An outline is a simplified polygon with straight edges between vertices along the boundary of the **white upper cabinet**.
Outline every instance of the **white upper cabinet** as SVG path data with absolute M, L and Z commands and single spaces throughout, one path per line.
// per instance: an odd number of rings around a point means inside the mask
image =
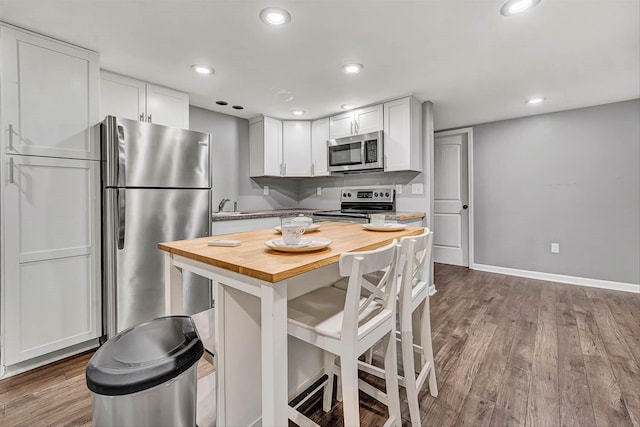
M 249 132 L 250 148 L 250 177 L 273 176 L 281 176 L 283 171 L 282 164 L 282 136 L 283 134 L 282 121 L 268 117 L 260 116 L 250 120 Z
M 189 99 L 187 94 L 113 73 L 101 71 L 101 90 L 100 113 L 101 120 L 108 115 L 184 129 L 189 129 Z
M 283 171 L 282 176 L 289 177 L 307 177 L 311 176 L 311 123 L 308 121 L 283 121 L 283 137 L 282 141 L 283 153 Z
M 311 176 L 326 176 L 330 175 L 327 166 L 327 140 L 329 139 L 330 127 L 329 118 L 325 118 L 311 122 Z
M 351 111 L 330 117 L 330 139 L 334 139 L 354 135 L 353 126 L 353 112 Z
M 364 134 L 379 131 L 383 129 L 383 104 L 373 106 L 360 109 L 354 110 L 354 134 Z
M 380 104 L 351 111 L 330 117 L 330 139 L 333 139 L 383 130 L 383 105 Z
M 147 121 L 151 123 L 185 129 L 189 129 L 189 99 L 187 94 L 163 87 L 150 84 L 146 84 L 146 91 Z
M 102 71 L 100 89 L 101 89 L 100 106 L 100 115 L 101 119 L 109 115 L 120 117 L 132 120 L 146 121 L 146 85 L 144 82 L 120 75 Z
M 421 123 L 422 107 L 419 101 L 412 97 L 407 97 L 392 101 L 384 104 L 384 139 L 385 171 L 421 171 L 422 147 L 422 132 Z
M 99 59 L 96 53 L 10 27 L 0 26 L 1 59 L 0 82 L 2 125 L 2 140 L 6 154 L 20 154 L 42 156 L 87 159 L 99 159 L 99 141 L 93 138 L 90 127 L 99 121 L 98 103 L 99 83 Z

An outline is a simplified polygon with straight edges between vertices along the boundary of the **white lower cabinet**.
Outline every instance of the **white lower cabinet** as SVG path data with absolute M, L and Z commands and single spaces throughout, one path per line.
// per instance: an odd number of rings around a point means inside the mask
M 281 221 L 280 217 L 268 217 L 264 218 L 215 221 L 213 222 L 212 231 L 212 235 L 218 235 L 235 233 L 271 228 L 281 225 Z
M 2 308 L 3 316 L 4 365 L 11 365 L 99 337 L 101 333 L 100 232 L 100 190 L 99 161 L 10 155 L 5 157 L 6 176 L 3 180 L 3 200 L 4 209 L 2 221 L 3 239 L 2 243 L 4 296 Z

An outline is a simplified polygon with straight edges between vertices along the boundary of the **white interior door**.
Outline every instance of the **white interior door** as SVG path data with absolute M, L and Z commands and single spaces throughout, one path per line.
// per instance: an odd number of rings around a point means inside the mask
M 468 135 L 466 131 L 461 133 L 448 132 L 435 135 L 434 160 L 434 261 L 440 263 L 464 266 L 469 266 L 469 213 L 468 209 L 469 201 L 468 174 Z

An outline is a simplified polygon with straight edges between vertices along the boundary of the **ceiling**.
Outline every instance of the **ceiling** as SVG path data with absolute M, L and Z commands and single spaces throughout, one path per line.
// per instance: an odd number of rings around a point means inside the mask
M 536 7 L 520 15 L 505 17 L 499 13 L 503 0 L 293 0 L 287 1 L 143 0 L 0 0 L 0 20 L 100 52 L 101 68 L 189 93 L 190 104 L 245 118 L 262 114 L 293 120 L 290 109 L 305 109 L 304 119 L 314 119 L 339 112 L 341 104 L 367 105 L 413 93 L 420 101 L 431 100 L 434 104 L 436 130 L 619 101 L 640 97 L 640 0 L 544 0 Z M 269 5 L 287 9 L 292 17 L 290 24 L 271 28 L 260 21 L 258 12 Z M 366 68 L 358 75 L 345 75 L 339 67 L 350 62 L 362 63 Z M 217 71 L 211 76 L 196 75 L 189 67 L 193 64 L 209 64 Z M 524 104 L 525 99 L 535 96 L 547 97 L 545 102 L 535 105 Z M 217 106 L 215 100 L 229 101 L 228 107 Z M 232 110 L 235 104 L 244 106 L 244 110 Z

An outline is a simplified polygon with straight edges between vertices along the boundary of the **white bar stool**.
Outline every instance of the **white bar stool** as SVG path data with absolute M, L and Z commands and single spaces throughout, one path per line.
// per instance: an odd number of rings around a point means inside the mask
M 326 413 L 331 408 L 333 380 L 336 373 L 340 372 L 345 426 L 359 426 L 359 388 L 388 405 L 389 417 L 385 425 L 401 426 L 396 348 L 394 344 L 396 321 L 396 270 L 399 257 L 398 242 L 394 240 L 391 244 L 372 251 L 344 253 L 340 256 L 339 264 L 340 276 L 349 277 L 347 290 L 330 286 L 317 289 L 288 302 L 288 334 L 324 350 L 324 370 L 329 379 L 324 383 L 323 409 Z M 379 341 L 382 341 L 385 353 L 383 376 L 386 380 L 386 394 L 358 379 L 358 357 Z M 318 425 L 291 407 L 289 413 L 290 419 L 299 425 L 312 426 Z M 362 275 L 386 270 L 375 285 L 363 279 Z M 340 357 L 340 368 L 335 363 L 335 356 Z M 363 296 L 365 288 L 368 294 Z
M 399 329 L 398 333 L 401 344 L 404 376 L 399 376 L 399 384 L 405 387 L 412 426 L 421 426 L 418 398 L 419 392 L 428 378 L 430 395 L 436 397 L 438 393 L 432 343 L 430 317 L 430 286 L 427 280 L 433 242 L 433 234 L 427 227 L 422 235 L 403 237 L 400 242 L 401 248 L 401 258 L 404 262 L 401 274 L 398 278 L 398 292 L 399 308 L 398 313 Z M 371 364 L 370 356 L 366 362 L 359 362 L 359 369 L 379 377 L 384 377 L 385 371 Z M 414 344 L 413 321 L 413 313 L 422 306 L 422 311 L 419 325 L 420 345 Z M 419 355 L 421 366 L 416 378 L 416 374 L 414 354 Z

